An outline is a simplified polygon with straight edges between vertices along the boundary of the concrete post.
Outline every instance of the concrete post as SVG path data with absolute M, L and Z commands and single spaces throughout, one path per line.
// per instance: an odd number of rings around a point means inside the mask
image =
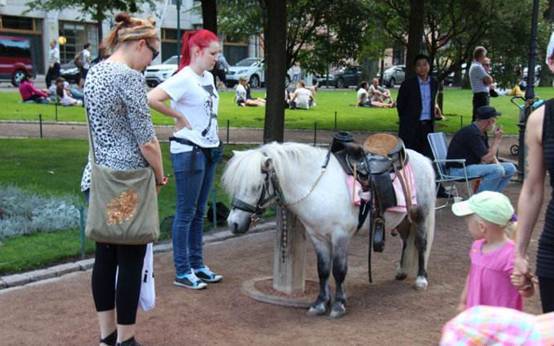
M 298 218 L 286 209 L 277 207 L 277 229 L 274 248 L 273 277 L 273 288 L 278 291 L 288 294 L 304 293 L 305 287 L 305 270 L 306 248 L 306 239 L 304 227 Z

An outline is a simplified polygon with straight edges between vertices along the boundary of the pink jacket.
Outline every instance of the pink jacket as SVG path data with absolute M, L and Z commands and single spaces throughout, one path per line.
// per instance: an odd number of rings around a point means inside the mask
M 33 82 L 26 80 L 22 80 L 19 86 L 19 89 L 21 96 L 24 101 L 29 99 L 33 96 L 36 95 L 42 97 L 49 97 L 46 93 L 41 90 L 36 88 L 32 83 Z

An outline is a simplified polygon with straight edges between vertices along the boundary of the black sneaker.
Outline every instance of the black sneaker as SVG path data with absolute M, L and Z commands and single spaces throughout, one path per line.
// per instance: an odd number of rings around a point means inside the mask
M 186 274 L 182 277 L 176 277 L 174 281 L 174 285 L 181 287 L 185 287 L 191 289 L 197 290 L 206 288 L 207 284 L 197 277 L 193 271 L 192 271 L 188 274 Z
M 118 343 L 117 342 L 117 346 L 141 346 L 141 344 L 140 344 L 136 341 L 134 337 L 132 337 L 132 338 L 122 342 Z
M 203 267 L 198 269 L 194 269 L 194 272 L 197 277 L 201 280 L 206 283 L 216 283 L 222 280 L 224 276 L 215 273 L 210 270 L 207 266 L 203 266 Z

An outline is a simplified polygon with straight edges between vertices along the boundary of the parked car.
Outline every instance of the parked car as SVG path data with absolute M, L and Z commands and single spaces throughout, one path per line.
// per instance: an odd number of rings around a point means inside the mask
M 534 85 L 536 87 L 538 87 L 540 83 L 540 76 L 542 68 L 541 65 L 536 64 L 538 65 L 535 66 Z M 520 89 L 525 90 L 527 86 L 528 68 L 529 67 L 525 67 L 523 71 L 523 77 L 520 82 Z
M 258 88 L 262 86 L 265 81 L 264 77 L 265 77 L 263 60 L 262 59 L 251 57 L 253 58 L 246 58 L 241 60 L 234 65 L 229 67 L 229 70 L 226 74 L 226 83 L 228 87 L 231 87 L 238 83 L 238 82 L 241 77 L 245 77 L 249 82 L 251 88 Z
M 317 80 L 317 84 L 320 86 L 332 86 L 336 88 L 347 88 L 351 86 L 358 86 L 362 79 L 362 69 L 358 66 L 352 66 L 348 67 L 342 68 L 328 74 L 316 75 L 314 79 L 314 84 Z
M 17 87 L 19 83 L 26 73 L 33 74 L 33 67 L 31 53 L 31 45 L 29 39 L 20 37 L 0 35 L 0 79 L 10 81 L 13 85 Z
M 148 66 L 145 71 L 145 76 L 146 82 L 149 87 L 155 87 L 166 80 L 174 74 L 178 67 L 177 61 L 179 56 L 175 55 L 162 62 L 162 64 Z
M 72 83 L 77 84 L 79 83 L 81 77 L 79 68 L 75 65 L 73 61 L 64 64 L 60 66 L 60 76 L 64 78 L 68 83 Z
M 390 88 L 397 84 L 401 84 L 404 80 L 405 79 L 406 67 L 405 65 L 394 65 L 385 70 L 383 74 L 383 82 L 386 86 Z
M 335 88 L 347 88 L 351 86 L 358 86 L 362 79 L 362 69 L 358 66 L 350 66 L 338 71 L 334 76 L 335 82 Z

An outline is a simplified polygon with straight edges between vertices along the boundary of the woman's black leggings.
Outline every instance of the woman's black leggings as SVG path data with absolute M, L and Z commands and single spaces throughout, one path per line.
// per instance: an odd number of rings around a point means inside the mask
M 128 325 L 135 324 L 138 303 L 140 294 L 142 270 L 146 248 L 146 245 L 120 245 L 100 243 L 96 243 L 95 261 L 92 274 L 92 291 L 96 309 L 99 312 L 112 310 L 116 307 L 117 317 L 117 323 L 123 325 Z M 119 268 L 116 288 L 116 272 L 119 266 Z
M 554 278 L 539 277 L 539 285 L 540 295 L 543 313 L 547 313 L 554 312 Z

